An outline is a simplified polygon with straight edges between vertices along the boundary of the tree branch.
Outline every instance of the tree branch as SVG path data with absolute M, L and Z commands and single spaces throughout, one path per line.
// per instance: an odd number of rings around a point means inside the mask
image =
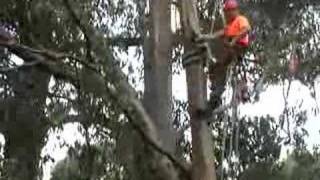
M 81 124 L 86 122 L 87 121 L 85 117 L 81 115 L 67 115 L 63 120 L 62 124 L 63 122 L 63 124 L 74 123 L 79 123 Z
M 4 68 L 0 68 L 0 73 L 7 73 L 12 71 L 16 71 L 22 68 L 26 67 L 35 66 L 41 63 L 39 62 L 35 61 L 33 62 L 25 63 L 19 66 L 10 67 L 6 68 L 8 67 Z

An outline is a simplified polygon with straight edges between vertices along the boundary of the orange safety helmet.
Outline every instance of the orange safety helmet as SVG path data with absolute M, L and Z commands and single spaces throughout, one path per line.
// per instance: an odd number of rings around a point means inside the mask
M 225 0 L 223 9 L 225 10 L 223 11 L 231 10 L 235 9 L 239 7 L 239 2 L 238 4 L 237 0 Z

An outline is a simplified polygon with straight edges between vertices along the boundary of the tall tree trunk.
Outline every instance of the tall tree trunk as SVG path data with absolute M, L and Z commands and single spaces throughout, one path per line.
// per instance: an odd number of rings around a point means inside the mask
M 200 63 L 190 65 L 186 68 L 187 78 L 188 93 L 189 105 L 189 112 L 191 119 L 192 146 L 192 180 L 215 180 L 215 171 L 213 153 L 213 147 L 212 138 L 210 134 L 208 125 L 206 117 L 204 114 L 207 107 L 206 98 L 207 91 L 206 90 L 206 77 L 204 71 L 203 62 L 198 62 Z M 190 48 L 186 48 L 186 50 Z
M 39 168 L 41 151 L 44 144 L 44 140 L 47 132 L 47 127 L 43 107 L 45 106 L 45 102 L 48 89 L 49 78 L 50 76 L 46 73 L 40 71 L 36 68 L 28 68 L 21 70 L 15 74 L 9 76 L 9 80 L 12 84 L 12 88 L 15 93 L 13 102 L 8 107 L 8 111 L 6 125 L 6 130 L 4 134 L 6 142 L 5 147 L 5 157 L 7 161 L 5 164 L 6 178 L 10 180 L 36 180 L 41 173 Z
M 171 17 L 170 8 L 170 0 L 150 0 L 150 19 L 148 19 L 149 24 L 144 24 L 145 31 L 144 54 L 144 74 L 145 84 L 144 105 L 148 113 L 152 119 L 164 150 L 173 153 L 176 147 L 175 138 L 172 121 L 172 86 L 171 63 L 171 38 L 172 34 L 170 21 Z M 134 180 L 174 180 L 178 179 L 176 170 L 172 166 L 171 161 L 156 153 L 147 145 L 142 143 L 134 145 Z
M 14 128 L 10 128 L 8 133 L 5 136 L 6 141 L 5 152 L 5 157 L 7 161 L 5 165 L 5 169 L 6 173 L 5 176 L 10 180 L 26 180 L 24 179 L 36 180 L 40 176 L 41 172 L 39 168 L 40 156 L 43 145 L 44 135 L 40 130 L 44 128 L 34 127 L 34 130 L 30 129 Z M 20 124 L 16 124 L 15 127 L 22 125 Z M 30 119 L 26 118 L 23 120 L 27 121 Z
M 216 176 L 215 171 L 213 153 L 213 145 L 206 117 L 204 114 L 207 108 L 207 83 L 206 76 L 204 71 L 204 67 L 205 63 L 203 58 L 199 57 L 200 59 L 186 66 L 187 80 L 188 93 L 189 107 L 189 112 L 191 119 L 192 147 L 192 180 L 216 180 Z M 185 36 L 185 40 L 184 44 L 185 52 L 189 52 L 197 49 L 192 40 L 195 34 L 200 34 L 199 21 L 197 16 L 196 5 L 196 0 L 182 0 L 183 6 L 183 13 Z
M 171 64 L 172 54 L 171 50 L 172 40 L 172 36 L 170 20 L 171 19 L 170 12 L 170 0 L 152 0 L 150 5 L 151 9 L 150 33 L 150 37 L 146 39 L 147 43 L 146 46 L 147 50 L 145 60 L 145 90 L 144 103 L 147 111 L 153 119 L 159 133 L 159 137 L 163 139 L 163 146 L 165 150 L 172 152 L 175 150 L 175 141 L 172 123 L 172 79 Z

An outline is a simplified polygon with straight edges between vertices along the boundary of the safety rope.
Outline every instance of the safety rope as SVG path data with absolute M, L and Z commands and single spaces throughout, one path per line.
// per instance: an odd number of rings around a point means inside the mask
M 223 132 L 222 147 L 221 164 L 221 177 L 220 175 L 221 180 L 224 180 L 224 169 L 223 164 L 225 159 L 226 159 L 225 155 L 226 147 L 226 141 L 228 134 L 228 116 L 229 115 L 225 114 L 223 120 Z M 233 71 L 231 67 L 230 69 L 231 65 L 228 69 L 227 74 L 227 84 L 229 84 L 230 85 L 232 80 L 231 78 L 233 75 Z M 231 103 L 229 104 L 232 104 L 233 98 L 231 98 Z M 227 114 L 228 110 L 228 108 L 226 111 Z M 227 96 L 225 99 L 227 100 Z
M 226 115 L 224 115 L 223 122 L 223 132 L 222 147 L 221 162 L 221 174 L 220 172 L 221 176 L 220 175 L 221 179 L 222 180 L 224 180 L 224 166 L 223 168 L 225 157 L 226 141 L 227 137 L 227 133 L 228 127 L 227 129 L 228 123 L 228 116 Z
M 224 1 L 222 0 L 218 0 L 215 2 L 217 2 L 214 7 L 212 15 L 213 15 L 212 18 L 210 33 L 212 34 L 214 30 L 214 27 L 216 22 L 216 18 L 217 12 L 219 12 L 219 16 L 222 17 L 223 25 L 227 24 L 226 23 L 223 10 L 223 5 Z
M 209 62 L 216 63 L 216 61 L 214 57 L 210 46 L 208 42 L 206 42 L 197 47 L 199 49 L 192 52 L 190 52 L 184 56 L 183 55 L 182 62 L 184 67 L 194 62 L 196 62 L 202 58 L 199 57 L 195 58 L 193 58 L 199 54 L 199 52 L 203 53 L 204 52 L 200 49 L 204 49 L 206 53 L 206 57 L 205 62 L 206 67 L 208 67 Z M 224 0 L 217 0 L 213 10 L 211 24 L 210 34 L 214 33 L 213 32 L 216 20 L 216 15 L 219 10 L 219 16 L 222 17 L 223 22 L 223 26 L 225 26 L 226 23 L 223 11 L 223 6 Z M 184 8 L 189 10 L 190 11 L 196 12 L 195 7 L 192 6 L 186 2 L 183 1 L 183 4 Z M 201 35 L 199 34 L 200 28 L 198 27 L 193 29 L 197 36 Z M 194 22 L 190 22 L 194 25 L 191 25 L 194 27 L 199 26 Z M 184 18 L 188 17 L 187 16 L 185 13 Z M 184 21 L 187 21 L 185 18 Z
M 226 148 L 228 133 L 228 123 L 229 125 L 228 116 L 228 111 L 227 109 L 223 119 L 223 134 L 222 145 L 221 166 L 221 177 L 220 175 L 221 180 L 224 180 L 224 168 L 223 164 L 226 159 L 228 164 L 230 164 L 234 145 L 233 140 L 234 134 L 234 130 L 236 126 L 238 108 L 237 110 L 238 104 L 237 95 L 237 74 L 235 71 L 235 62 L 237 61 L 233 61 L 233 62 L 229 67 L 227 73 L 227 85 L 231 86 L 232 88 L 232 96 L 230 101 L 232 111 L 231 114 L 231 120 L 230 118 L 231 124 L 231 134 L 229 140 L 229 149 L 227 158 L 226 156 Z M 228 100 L 227 96 L 225 99 Z M 235 140 L 237 143 L 237 138 Z
M 234 101 L 232 107 L 232 116 L 231 118 L 232 124 L 230 146 L 230 155 L 229 153 L 230 162 L 231 164 L 231 158 L 233 155 L 233 150 L 236 157 L 239 158 L 238 150 L 239 148 L 239 126 L 238 111 L 238 107 L 240 103 L 240 101 L 239 97 L 237 97 L 238 92 L 237 91 L 239 90 L 238 85 L 238 79 L 236 78 L 234 78 L 234 84 L 233 89 L 235 96 L 234 94 L 234 98 L 237 98 L 232 101 Z M 236 161 L 236 165 L 238 164 Z M 233 144 L 233 140 L 234 142 L 234 144 Z M 233 145 L 235 146 L 233 148 Z M 234 136 L 235 134 L 235 138 Z M 233 139 L 234 137 L 234 140 Z
M 230 104 L 229 108 L 225 110 L 225 115 L 223 119 L 223 135 L 222 144 L 221 167 L 221 173 L 220 179 L 223 180 L 225 179 L 225 171 L 224 162 L 226 161 L 229 167 L 233 166 L 232 172 L 231 176 L 236 176 L 238 172 L 240 164 L 239 162 L 240 156 L 239 144 L 240 138 L 240 122 L 238 117 L 239 113 L 239 105 L 241 104 L 241 100 L 238 96 L 239 86 L 242 86 L 238 82 L 247 78 L 248 78 L 246 73 L 243 73 L 248 70 L 240 66 L 246 66 L 248 62 L 242 62 L 246 60 L 244 59 L 241 61 L 233 61 L 228 70 L 227 75 L 228 79 L 227 80 L 227 86 L 231 87 L 232 91 L 232 95 Z M 261 92 L 263 82 L 265 78 L 263 74 L 257 83 L 256 87 L 254 87 L 254 91 L 260 91 L 255 93 Z M 229 141 L 229 148 L 226 154 L 226 148 L 228 135 L 230 136 Z M 234 160 L 231 158 L 235 156 L 237 158 Z M 227 125 L 231 122 L 231 127 Z M 249 96 L 252 97 L 251 95 L 249 92 Z M 238 62 L 240 64 L 234 64 Z M 229 99 L 226 96 L 225 99 Z M 230 114 L 230 120 L 228 119 Z
M 240 78 L 240 80 L 244 78 L 244 74 L 239 76 L 238 68 L 236 67 L 240 65 L 235 63 L 242 63 L 235 60 L 230 66 L 227 75 L 228 79 L 227 81 L 227 85 L 231 87 L 232 91 L 232 95 L 230 105 L 231 103 L 231 114 L 230 121 L 231 125 L 229 143 L 229 147 L 228 152 L 226 158 L 226 146 L 228 134 L 228 122 L 229 124 L 228 117 L 228 110 L 227 110 L 223 120 L 223 133 L 222 146 L 221 167 L 221 177 L 220 175 L 221 180 L 224 180 L 224 170 L 223 163 L 226 159 L 229 166 L 233 163 L 232 160 L 233 155 L 235 155 L 238 159 L 240 155 L 239 149 L 240 127 L 240 123 L 238 117 L 238 108 L 241 102 L 241 101 L 238 96 L 239 95 L 238 93 L 240 84 L 238 83 Z M 235 162 L 237 167 L 238 165 L 239 167 L 239 162 Z M 227 96 L 226 99 L 228 99 Z

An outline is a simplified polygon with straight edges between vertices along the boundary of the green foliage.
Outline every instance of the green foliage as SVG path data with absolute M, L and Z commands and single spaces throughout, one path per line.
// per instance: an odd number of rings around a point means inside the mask
M 320 178 L 320 153 L 316 150 L 313 154 L 305 150 L 304 151 L 296 152 L 289 156 L 287 160 L 284 164 L 283 168 L 280 174 L 284 175 L 288 180 L 298 180 L 302 179 L 307 180 L 315 180 Z
M 126 178 L 124 169 L 122 166 L 118 165 L 114 162 L 114 159 L 110 158 L 111 152 L 107 151 L 111 148 L 104 145 L 83 146 L 77 145 L 76 147 L 69 150 L 68 157 L 58 163 L 53 171 L 51 180 L 86 180 L 90 179 L 111 180 L 125 180 Z
M 249 169 L 244 172 L 241 176 L 240 180 L 256 180 L 254 179 L 268 180 L 316 180 L 320 178 L 320 165 L 319 167 L 320 159 L 320 155 L 318 149 L 315 149 L 313 154 L 306 150 L 300 151 L 295 151 L 287 157 L 285 161 L 281 163 L 267 164 L 259 163 L 261 164 L 255 164 L 251 165 Z

